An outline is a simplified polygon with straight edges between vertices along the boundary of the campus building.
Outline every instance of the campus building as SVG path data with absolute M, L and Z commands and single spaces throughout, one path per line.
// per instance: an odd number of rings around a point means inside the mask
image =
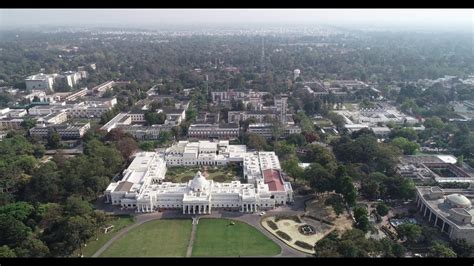
M 459 239 L 464 238 L 469 244 L 474 244 L 474 226 L 472 218 L 474 211 L 471 200 L 474 195 L 472 189 L 442 189 L 438 187 L 432 187 L 420 186 L 416 188 L 416 201 L 417 207 L 421 215 L 433 226 L 438 228 L 443 233 L 449 236 L 450 239 Z
M 283 181 L 278 157 L 272 152 L 247 152 L 244 145 L 228 145 L 228 142 L 222 141 L 218 143 L 208 142 L 189 143 L 184 141 L 168 149 L 164 155 L 151 152 L 138 153 L 130 166 L 124 171 L 122 180 L 118 182 L 112 182 L 105 191 L 106 201 L 114 205 L 135 209 L 139 212 L 151 212 L 157 209 L 181 209 L 184 214 L 210 214 L 212 209 L 221 208 L 244 212 L 254 212 L 260 209 L 270 209 L 293 201 L 293 191 L 290 183 Z M 201 172 L 197 172 L 193 179 L 185 183 L 164 182 L 167 166 L 179 165 L 224 165 L 231 162 L 242 163 L 244 170 L 244 176 L 248 183 L 236 181 L 221 183 L 208 180 Z

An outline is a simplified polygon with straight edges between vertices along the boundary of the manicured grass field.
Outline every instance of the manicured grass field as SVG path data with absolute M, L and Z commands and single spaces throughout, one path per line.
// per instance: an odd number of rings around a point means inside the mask
M 281 252 L 281 248 L 275 243 L 253 227 L 242 222 L 234 221 L 235 225 L 231 225 L 231 221 L 226 219 L 200 219 L 197 228 L 192 252 L 192 256 L 211 257 L 221 257 L 230 256 L 234 257 L 243 256 L 272 256 L 277 255 Z
M 88 242 L 86 247 L 83 248 L 83 253 L 84 257 L 90 257 L 108 241 L 114 236 L 122 229 L 130 225 L 134 222 L 134 218 L 130 216 L 114 216 L 109 224 L 114 225 L 114 229 L 105 235 L 102 230 L 98 236 L 98 240 L 95 240 L 95 236 Z M 75 254 L 79 254 L 79 250 L 74 253 Z
M 186 167 L 178 166 L 176 167 L 169 167 L 165 177 L 165 181 L 180 183 L 184 183 L 189 181 L 196 175 L 197 171 L 204 172 L 204 169 L 199 167 Z M 216 168 L 209 166 L 207 171 L 209 176 L 205 179 L 212 180 L 219 182 L 229 182 L 235 180 L 235 177 L 239 178 L 242 174 L 239 174 L 238 168 L 233 166 L 217 167 Z
M 120 239 L 114 242 L 105 252 L 101 254 L 101 257 L 185 257 L 189 240 L 191 235 L 192 222 L 189 218 L 185 220 L 157 220 L 148 222 L 130 231 Z

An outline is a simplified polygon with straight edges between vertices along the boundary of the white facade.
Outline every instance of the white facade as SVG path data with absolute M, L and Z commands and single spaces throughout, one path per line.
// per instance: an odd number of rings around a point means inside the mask
M 41 73 L 39 74 L 30 76 L 25 79 L 25 81 L 26 87 L 28 91 L 33 90 L 48 90 L 52 91 L 53 89 L 54 80 L 57 75 L 58 74 L 45 74 Z
M 290 184 L 281 180 L 279 159 L 273 152 L 247 153 L 245 147 L 231 147 L 240 145 L 228 145 L 228 141 L 222 141 L 218 143 L 209 142 L 189 143 L 184 140 L 166 151 L 165 159 L 154 152 L 145 152 L 139 153 L 130 166 L 124 173 L 124 178 L 120 181 L 111 183 L 105 192 L 107 201 L 115 205 L 120 205 L 125 208 L 137 209 L 138 212 L 151 212 L 159 208 L 170 209 L 177 208 L 182 209 L 183 214 L 202 214 L 211 213 L 212 208 L 224 208 L 238 210 L 242 212 L 254 212 L 260 209 L 267 209 L 293 201 L 293 192 Z M 239 181 L 233 181 L 229 183 L 218 183 L 207 179 L 199 172 L 187 183 L 180 183 L 162 182 L 166 172 L 166 165 L 224 165 L 232 160 L 241 161 L 244 165 L 244 175 L 248 181 L 245 185 Z M 272 178 L 280 184 L 274 185 Z M 274 177 L 269 177 L 269 172 Z

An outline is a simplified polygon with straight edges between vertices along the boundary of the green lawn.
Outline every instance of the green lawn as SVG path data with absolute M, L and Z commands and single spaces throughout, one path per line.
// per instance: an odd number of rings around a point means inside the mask
M 114 216 L 109 224 L 114 225 L 114 229 L 107 234 L 103 234 L 103 230 L 98 237 L 98 240 L 92 239 L 88 242 L 86 247 L 83 248 L 84 257 L 90 257 L 108 241 L 114 236 L 122 229 L 130 225 L 134 222 L 134 218 L 130 216 Z M 80 252 L 76 252 L 73 254 L 77 254 Z
M 246 256 L 270 256 L 277 255 L 281 252 L 281 248 L 275 243 L 256 229 L 251 226 L 241 222 L 235 221 L 235 225 L 230 225 L 231 221 L 226 219 L 200 219 L 198 224 L 192 252 L 192 256 L 218 257 L 233 256 L 231 257 Z
M 191 235 L 192 221 L 188 219 L 186 220 L 157 220 L 148 222 L 138 227 L 133 229 L 124 236 L 113 243 L 105 252 L 101 254 L 101 257 L 184 257 L 186 254 L 188 243 Z
M 195 175 L 197 171 L 202 171 L 203 173 L 204 169 L 196 166 L 190 167 L 176 166 L 178 167 L 169 167 L 165 177 L 165 181 L 173 182 L 178 183 L 183 183 L 187 182 L 192 179 Z M 235 180 L 236 176 L 238 181 L 243 174 L 239 173 L 238 167 L 230 166 L 216 167 L 208 166 L 208 172 L 209 176 L 206 178 L 209 180 L 213 180 L 217 182 L 229 182 Z

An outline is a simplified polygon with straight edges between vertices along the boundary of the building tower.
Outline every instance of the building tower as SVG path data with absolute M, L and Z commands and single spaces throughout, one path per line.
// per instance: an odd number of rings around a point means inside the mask
M 282 124 L 286 124 L 287 120 L 287 100 L 288 96 L 285 94 L 281 94 L 279 97 L 275 98 L 275 104 L 280 113 L 279 119 Z
M 264 39 L 262 36 L 262 47 L 261 62 L 261 72 L 264 73 L 265 71 L 265 60 L 264 62 L 265 58 L 264 43 Z

